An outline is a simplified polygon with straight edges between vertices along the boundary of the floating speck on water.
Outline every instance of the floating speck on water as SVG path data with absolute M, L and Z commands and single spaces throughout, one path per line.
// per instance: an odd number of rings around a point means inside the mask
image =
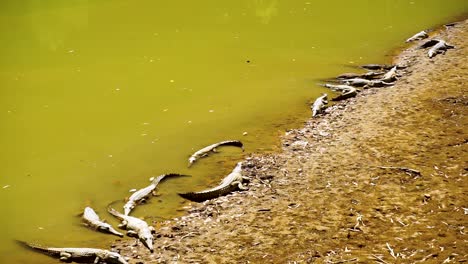
M 38 227 L 39 230 L 43 230 L 45 228 L 41 227 Z
M 120 91 L 120 88 L 117 88 L 114 90 L 119 91 Z
M 164 109 L 163 112 L 166 112 L 170 109 Z
M 141 136 L 147 136 L 147 134 L 146 133 L 142 133 Z
M 10 187 L 10 185 L 7 185 L 3 186 L 3 189 L 6 189 Z
M 76 51 L 72 50 L 69 50 L 68 53 L 74 53 Z
M 174 80 L 170 80 L 171 83 L 174 83 Z
M 108 155 L 109 158 L 112 158 L 114 156 L 112 155 Z
M 189 124 L 191 124 L 193 122 L 190 120 L 186 122 Z
M 349 61 L 350 64 L 354 64 L 356 62 L 352 61 Z
M 153 181 L 155 179 L 154 175 L 153 177 L 149 178 L 149 181 Z
M 207 112 L 213 113 L 214 111 L 215 110 L 210 110 Z
M 243 135 L 244 136 L 248 135 L 248 132 L 243 132 L 242 136 Z
M 129 192 L 132 193 L 136 191 L 136 189 L 130 189 Z
M 141 124 L 143 125 L 149 125 L 151 123 L 145 122 L 143 123 Z
M 297 59 L 292 59 L 293 62 L 297 61 L 295 60 Z

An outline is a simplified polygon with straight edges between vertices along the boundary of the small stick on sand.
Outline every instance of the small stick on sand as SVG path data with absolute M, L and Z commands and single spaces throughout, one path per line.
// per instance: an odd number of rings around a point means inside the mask
M 388 242 L 387 241 L 386 245 L 389 250 L 391 256 L 396 259 L 397 257 L 394 252 L 394 251 L 390 246 Z
M 371 256 L 375 258 L 377 260 L 381 262 L 381 263 L 388 264 L 388 262 L 387 262 L 382 259 L 383 258 L 376 255 L 372 254 Z
M 413 169 L 405 167 L 401 167 L 387 166 L 379 166 L 379 168 L 384 169 L 392 169 L 401 170 L 412 175 L 421 176 L 422 176 L 420 171 Z

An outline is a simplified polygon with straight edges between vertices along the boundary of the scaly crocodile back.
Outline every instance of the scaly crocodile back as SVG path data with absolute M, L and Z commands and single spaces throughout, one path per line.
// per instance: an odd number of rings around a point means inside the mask
M 239 187 L 236 185 L 229 185 L 222 188 L 215 190 L 204 192 L 198 192 L 178 193 L 179 197 L 180 196 L 191 201 L 197 202 L 201 202 L 219 197 L 229 193 L 237 189 Z

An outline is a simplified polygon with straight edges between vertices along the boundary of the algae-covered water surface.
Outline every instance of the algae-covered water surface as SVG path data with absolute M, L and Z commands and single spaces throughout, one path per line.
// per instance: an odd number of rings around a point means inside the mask
M 133 215 L 159 221 L 179 216 L 184 202 L 176 193 L 203 189 L 217 183 L 246 153 L 276 150 L 278 143 L 278 134 L 285 129 L 299 126 L 310 114 L 308 103 L 325 90 L 316 85 L 320 80 L 351 69 L 344 65 L 389 61 L 386 56 L 391 49 L 401 46 L 405 39 L 418 31 L 450 21 L 468 10 L 468 4 L 465 0 L 359 1 L 217 1 L 10 1 L 0 2 L 0 116 L 1 120 L 0 187 L 1 216 L 0 263 L 57 263 L 52 259 L 26 251 L 12 243 L 15 238 L 55 246 L 106 247 L 113 237 L 94 232 L 81 226 L 79 215 L 85 206 L 91 206 L 113 224 L 118 223 L 105 212 L 109 203 L 120 211 L 124 198 L 130 196 L 129 189 L 146 187 L 150 177 L 169 172 L 185 173 L 191 176 L 168 180 L 159 186 L 158 195 L 147 204 L 137 207 Z M 217 154 L 199 161 L 192 168 L 187 168 L 187 158 L 191 153 L 209 144 L 225 139 L 241 139 L 246 147 L 246 152 L 227 147 Z

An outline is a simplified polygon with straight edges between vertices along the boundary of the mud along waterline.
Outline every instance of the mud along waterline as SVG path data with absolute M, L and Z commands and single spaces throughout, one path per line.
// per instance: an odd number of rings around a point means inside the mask
M 343 65 L 352 63 L 385 62 L 386 54 L 415 32 L 448 21 L 467 10 L 466 1 L 354 1 L 348 4 L 341 1 L 242 1 L 230 4 L 213 1 L 181 2 L 127 1 L 46 1 L 3 1 L 0 5 L 0 88 L 1 145 L 0 196 L 4 231 L 0 239 L 0 261 L 12 263 L 57 263 L 52 259 L 23 251 L 11 242 L 13 238 L 37 241 L 56 246 L 105 246 L 114 238 L 82 228 L 77 214 L 87 205 L 93 206 L 102 217 L 116 223 L 105 211 L 106 204 L 129 196 L 128 189 L 146 186 L 150 177 L 169 172 L 191 174 L 190 178 L 176 179 L 160 184 L 158 197 L 149 204 L 136 208 L 133 215 L 164 219 L 178 216 L 182 201 L 175 193 L 203 189 L 228 174 L 243 154 L 235 148 L 225 148 L 222 152 L 187 169 L 187 158 L 194 150 L 219 140 L 242 139 L 248 152 L 269 151 L 276 149 L 278 131 L 297 126 L 310 114 L 307 103 L 325 90 L 316 85 L 318 80 L 350 70 Z

